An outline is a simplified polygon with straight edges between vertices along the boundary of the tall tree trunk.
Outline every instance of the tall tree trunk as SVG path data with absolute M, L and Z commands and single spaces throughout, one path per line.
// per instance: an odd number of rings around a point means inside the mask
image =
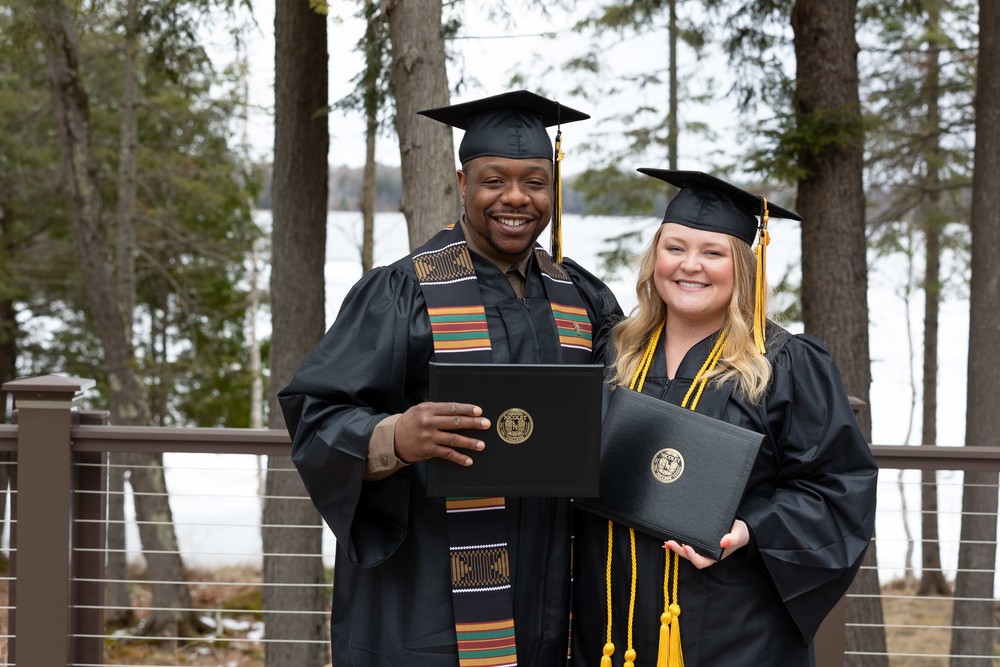
M 115 219 L 115 244 L 114 281 L 117 298 L 122 314 L 133 313 L 135 297 L 135 276 L 133 255 L 135 246 L 135 225 L 138 128 L 137 118 L 138 96 L 137 66 L 138 48 L 138 0 L 128 0 L 126 7 L 120 119 L 118 190 L 117 209 Z M 125 547 L 124 507 L 125 497 L 124 488 L 125 474 L 121 466 L 124 462 L 122 454 L 109 453 L 109 516 L 121 521 L 110 524 L 107 536 L 109 550 L 106 562 L 106 571 L 109 581 L 105 588 L 109 609 L 104 617 L 110 627 L 124 627 L 136 621 L 130 605 Z M 127 336 L 131 339 L 133 330 L 131 317 L 126 317 Z
M 669 0 L 669 16 L 668 37 L 669 59 L 669 95 L 668 118 L 668 159 L 669 169 L 674 170 L 678 169 L 678 139 L 679 135 L 677 75 L 677 49 L 678 29 L 676 9 L 676 0 Z
M 390 75 L 391 85 L 396 103 L 396 126 L 399 143 L 403 184 L 401 208 L 407 221 L 410 248 L 414 249 L 445 225 L 455 221 L 461 204 L 455 171 L 455 157 L 451 127 L 417 115 L 418 110 L 449 105 L 441 0 L 384 0 L 382 7 L 389 20 L 392 60 Z
M 252 243 L 251 250 L 251 263 L 248 319 L 250 354 L 251 394 L 250 398 L 249 427 L 255 429 L 263 427 L 263 379 L 261 365 L 261 350 L 258 332 L 257 322 L 260 309 L 261 296 L 260 291 L 260 259 L 259 240 L 255 239 Z
M 361 208 L 363 222 L 361 256 L 362 272 L 366 273 L 373 267 L 374 241 L 374 224 L 376 204 L 376 166 L 375 157 L 377 124 L 375 116 L 368 112 L 367 117 L 366 142 L 366 159 L 364 167 Z
M 936 417 L 937 405 L 937 363 L 938 327 L 940 304 L 940 270 L 941 230 L 936 219 L 925 219 L 924 233 L 926 258 L 925 256 L 923 371 L 922 387 L 923 391 L 921 445 L 935 446 L 937 437 Z M 923 470 L 921 474 L 921 574 L 917 595 L 949 595 L 951 591 L 942 569 L 939 538 L 937 472 L 932 470 Z M 936 218 L 937 211 L 928 214 Z
M 377 194 L 376 189 L 376 146 L 378 126 L 378 113 L 382 96 L 378 86 L 382 78 L 382 52 L 383 46 L 378 36 L 381 32 L 377 23 L 385 19 L 377 13 L 378 6 L 375 0 L 365 0 L 364 15 L 366 19 L 366 29 L 365 52 L 366 66 L 363 84 L 364 108 L 366 120 L 366 155 L 363 176 L 361 207 L 363 226 L 361 254 L 362 272 L 366 273 L 373 267 L 374 223 Z
M 0 383 L 17 378 L 16 363 L 18 350 L 17 345 L 19 330 L 13 298 L 3 293 L 0 297 Z M 14 253 L 13 224 L 13 212 L 7 207 L 0 203 L 0 252 L 4 258 L 12 258 Z M 11 466 L 14 456 L 11 452 L 0 452 L 0 523 L 5 515 Z M 8 423 L 10 419 L 7 403 L 8 393 L 0 388 L 0 423 Z M 0 271 L 9 270 L 0 260 Z
M 0 294 L 0 384 L 16 378 L 17 343 L 19 334 L 19 329 L 16 317 L 16 311 L 13 298 L 7 294 Z M 0 202 L 0 252 L 5 259 L 14 257 L 15 250 L 14 227 L 14 211 Z M 7 392 L 0 388 L 0 424 L 9 421 Z M 3 261 L 0 267 L 4 272 L 10 270 Z M 6 476 L 1 487 L 6 488 Z
M 88 100 L 79 68 L 78 52 L 70 12 L 63 0 L 41 0 L 34 6 L 45 44 L 48 72 L 56 121 L 64 162 L 64 186 L 92 321 L 101 342 L 107 368 L 113 423 L 125 425 L 145 425 L 151 422 L 144 386 L 134 370 L 134 353 L 130 335 L 131 313 L 123 313 L 114 287 L 112 255 L 109 251 L 95 158 L 90 141 Z M 142 468 L 131 481 L 136 494 L 136 512 L 140 521 L 163 521 L 140 530 L 145 549 L 160 555 L 147 559 L 151 579 L 183 581 L 183 570 L 175 537 L 162 469 L 162 457 L 132 454 L 129 462 Z M 188 612 L 156 611 L 143 630 L 152 634 L 175 634 L 185 627 L 197 624 L 196 617 Z M 154 586 L 153 606 L 165 609 L 191 609 L 190 594 L 185 586 Z
M 128 335 L 131 339 L 132 321 L 130 314 L 134 311 L 135 295 L 135 271 L 134 266 L 137 169 L 138 126 L 137 115 L 139 96 L 137 75 L 138 39 L 137 29 L 138 17 L 138 0 L 127 0 L 124 28 L 124 52 L 120 109 L 119 154 L 117 189 L 117 209 L 115 219 L 115 249 L 114 276 L 121 312 L 130 315 L 124 320 Z
M 839 366 L 847 392 L 869 404 L 871 378 L 868 328 L 865 208 L 863 185 L 863 133 L 861 127 L 855 24 L 856 0 L 796 0 L 792 13 L 797 72 L 794 102 L 798 125 L 807 131 L 822 127 L 836 134 L 835 140 L 822 142 L 820 149 L 801 148 L 798 161 L 806 175 L 798 183 L 798 210 L 802 216 L 802 304 L 805 329 L 825 340 Z M 847 633 L 847 650 L 885 653 L 885 645 L 876 564 L 876 549 L 873 541 L 851 591 L 874 597 L 849 598 L 846 612 L 849 625 Z M 887 665 L 884 655 L 857 658 L 858 665 Z M 871 437 L 871 416 L 865 411 L 858 418 L 867 439 Z
M 325 330 L 324 276 L 328 187 L 327 44 L 326 19 L 303 2 L 280 2 L 275 5 L 275 151 L 274 160 L 271 295 L 273 327 L 270 356 L 269 427 L 284 428 L 284 422 L 275 395 L 289 380 Z M 323 596 L 322 537 L 319 515 L 312 506 L 289 457 L 268 457 L 263 518 L 264 598 L 265 612 L 266 633 L 269 640 L 293 639 L 297 642 L 267 644 L 266 657 L 268 667 L 324 665 L 328 659 L 324 615 L 315 613 L 326 608 Z M 279 554 L 314 554 L 316 558 L 288 558 Z M 280 613 L 286 610 L 312 610 L 312 614 Z
M 930 142 L 927 153 L 924 201 L 921 210 L 925 242 L 924 296 L 925 300 L 922 391 L 923 395 L 921 444 L 931 446 L 937 445 L 937 421 L 938 339 L 941 292 L 940 279 L 941 228 L 939 171 L 943 160 L 939 137 L 942 132 L 940 114 L 940 43 L 938 39 L 940 8 L 936 2 L 928 2 L 927 9 L 926 33 L 931 36 L 927 51 L 924 88 L 927 110 L 926 133 Z M 918 595 L 949 595 L 950 590 L 941 568 L 938 522 L 937 471 L 922 471 L 921 498 L 921 579 L 918 589 Z
M 968 364 L 966 446 L 995 446 L 1000 428 L 1000 415 L 996 399 L 1000 392 L 1000 348 L 995 343 L 1000 324 L 1000 266 L 996 261 L 1000 248 L 1000 191 L 995 184 L 1000 169 L 1000 4 L 993 0 L 979 0 L 979 53 L 975 107 L 976 133 L 971 218 L 972 247 L 970 297 L 970 326 Z M 952 666 L 991 665 L 995 633 L 994 600 L 998 497 L 996 473 L 966 472 L 964 479 L 962 519 L 951 645 L 951 655 L 984 656 L 980 659 L 951 659 Z

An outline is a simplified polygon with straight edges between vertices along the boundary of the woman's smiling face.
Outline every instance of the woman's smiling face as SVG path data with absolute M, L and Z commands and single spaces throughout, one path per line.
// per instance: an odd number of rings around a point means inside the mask
M 700 230 L 674 223 L 664 223 L 657 244 L 654 284 L 659 295 L 667 306 L 668 318 L 687 325 L 720 328 L 723 324 L 725 312 L 733 296 L 735 279 L 734 259 L 730 236 L 723 233 Z

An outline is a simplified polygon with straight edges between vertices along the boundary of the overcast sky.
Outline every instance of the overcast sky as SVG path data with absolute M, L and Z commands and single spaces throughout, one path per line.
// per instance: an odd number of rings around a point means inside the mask
M 666 85 L 629 86 L 629 92 L 595 104 L 570 94 L 579 83 L 579 77 L 561 72 L 561 64 L 572 55 L 582 53 L 589 45 L 586 38 L 571 29 L 592 1 L 578 2 L 584 9 L 572 13 L 554 8 L 547 17 L 536 11 L 519 12 L 512 26 L 489 21 L 481 12 L 465 11 L 462 35 L 449 46 L 457 57 L 449 63 L 449 85 L 464 82 L 464 90 L 451 96 L 454 103 L 511 90 L 508 84 L 514 74 L 525 78 L 524 86 L 591 114 L 592 120 L 564 127 L 565 173 L 572 174 L 585 168 L 584 156 L 572 152 L 584 139 L 600 137 L 602 143 L 619 141 L 615 116 L 642 104 L 665 109 Z M 274 81 L 273 2 L 254 3 L 259 28 L 248 35 L 251 74 L 249 98 L 254 110 L 247 128 L 253 157 L 268 160 L 273 148 L 273 85 Z M 347 0 L 331 0 L 328 20 L 330 64 L 329 84 L 331 104 L 352 90 L 351 80 L 362 67 L 362 55 L 356 52 L 356 45 L 363 32 L 363 23 L 353 16 L 358 3 Z M 646 36 L 622 42 L 609 38 L 601 50 L 612 67 L 604 77 L 624 81 L 629 75 L 652 70 L 651 63 L 663 63 L 664 72 L 667 60 L 666 29 L 651 29 Z M 710 170 L 706 152 L 732 141 L 735 112 L 729 100 L 706 106 L 685 105 L 681 110 L 681 119 L 709 120 L 722 139 L 714 143 L 682 135 L 680 143 L 680 168 Z M 331 163 L 359 166 L 364 162 L 364 125 L 360 115 L 335 112 L 330 116 Z M 724 71 L 719 57 L 698 63 L 681 55 L 680 62 L 682 80 L 695 89 L 704 88 L 707 71 Z M 392 136 L 379 136 L 377 158 L 381 164 L 399 165 L 398 146 Z M 664 154 L 663 163 L 643 166 L 666 166 Z M 456 130 L 456 149 L 461 137 Z

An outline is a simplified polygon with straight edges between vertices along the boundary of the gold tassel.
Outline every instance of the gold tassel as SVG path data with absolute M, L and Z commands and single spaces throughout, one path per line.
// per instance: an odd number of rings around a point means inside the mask
M 679 620 L 678 587 L 680 558 L 678 554 L 668 551 L 665 557 L 663 586 L 664 602 L 664 611 L 661 615 L 656 667 L 684 667 Z M 708 381 L 707 375 L 716 367 L 722 355 L 726 340 L 726 331 L 721 331 L 707 358 L 681 402 L 681 406 L 695 410 Z M 613 522 L 608 521 L 607 586 L 607 604 L 608 608 L 607 641 L 604 647 L 600 667 L 612 667 L 611 656 L 613 652 L 611 614 L 611 566 Z M 637 570 L 634 531 L 630 528 L 632 568 L 632 575 L 627 633 L 628 648 L 624 655 L 625 660 L 624 667 L 634 667 L 636 653 L 632 647 L 632 630 Z M 651 337 L 628 388 L 641 391 L 665 323 L 661 323 Z M 762 226 L 766 226 L 767 210 L 765 202 Z M 758 279 L 761 275 L 762 261 L 758 261 Z M 670 562 L 672 555 L 674 560 L 672 578 Z M 763 246 L 768 241 L 765 229 Z M 763 305 L 759 297 L 756 303 Z M 764 345 L 762 338 L 759 350 Z M 758 250 L 758 258 L 763 252 Z M 755 333 L 757 328 L 755 319 Z
M 627 629 L 627 649 L 624 655 L 625 658 L 624 667 L 634 667 L 636 653 L 632 646 L 633 642 L 633 629 L 634 609 L 637 579 L 637 561 L 635 543 L 635 529 L 629 528 L 630 540 L 631 570 L 631 583 Z
M 756 263 L 755 290 L 755 302 L 753 322 L 753 330 L 755 346 L 760 354 L 765 354 L 764 335 L 766 324 L 766 294 L 767 290 L 766 273 L 766 249 L 770 241 L 770 237 L 767 227 L 769 216 L 766 198 L 762 198 L 763 208 L 755 251 Z
M 556 263 L 561 263 L 563 259 L 562 252 L 563 245 L 562 224 L 562 211 L 563 207 L 561 179 L 561 163 L 564 157 L 564 153 L 561 149 L 562 134 L 560 128 L 556 134 L 554 153 L 554 195 L 555 203 L 553 214 L 551 235 L 552 255 Z
M 670 567 L 671 551 L 665 550 L 663 581 L 663 591 L 664 607 L 663 612 L 660 617 L 660 625 L 658 645 L 657 662 L 656 667 L 668 667 L 670 627 L 672 617 L 669 611 Z M 682 404 L 687 402 L 687 395 Z
M 612 661 L 611 657 L 614 652 L 615 647 L 613 643 L 607 642 L 603 649 L 603 655 L 601 659 L 600 666 L 603 667 L 612 667 Z
M 668 611 L 671 617 L 670 626 L 669 657 L 666 667 L 683 667 L 684 663 L 681 646 L 681 632 L 679 622 L 679 618 L 681 611 L 678 600 L 678 586 L 680 562 L 680 558 L 679 554 L 673 553 L 674 560 L 673 567 L 672 594 L 673 603 L 669 605 Z
M 670 625 L 669 658 L 667 663 L 667 667 L 683 667 L 684 663 L 681 646 L 681 633 L 679 624 L 680 608 L 677 603 L 670 605 L 670 614 L 672 618 Z
M 611 658 L 616 648 L 612 642 L 612 564 L 613 542 L 613 523 L 610 519 L 608 522 L 606 572 L 607 602 L 607 640 L 603 650 L 603 656 L 601 659 L 601 667 L 611 667 L 612 663 Z
M 667 659 L 670 654 L 670 603 L 670 557 L 671 551 L 667 550 L 663 557 L 663 612 L 660 616 L 660 640 L 656 647 L 656 667 L 667 667 Z M 681 405 L 687 402 L 688 397 L 686 395 Z
M 661 623 L 659 631 L 658 651 L 656 667 L 668 667 L 670 631 L 671 616 L 669 612 L 661 613 L 660 621 Z

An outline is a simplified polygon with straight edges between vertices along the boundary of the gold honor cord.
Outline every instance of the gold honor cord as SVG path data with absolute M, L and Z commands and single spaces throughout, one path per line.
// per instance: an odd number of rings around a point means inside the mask
M 767 228 L 769 216 L 767 200 L 762 197 L 763 208 L 758 233 L 757 244 L 755 248 L 756 264 L 755 289 L 755 305 L 753 323 L 753 330 L 755 346 L 761 355 L 765 354 L 764 334 L 766 325 L 766 295 L 767 291 L 766 272 L 766 249 L 770 242 L 770 235 Z
M 664 610 L 660 617 L 660 628 L 656 667 L 683 667 L 679 619 L 681 610 L 678 601 L 678 579 L 680 555 L 669 551 L 665 555 L 663 590 L 664 598 Z M 689 407 L 694 412 L 708 382 L 708 375 L 718 364 L 725 346 L 726 332 L 721 331 L 712 349 L 681 402 L 681 407 Z M 602 650 L 601 667 L 611 667 L 615 647 L 612 641 L 612 571 L 613 521 L 608 520 L 606 576 L 607 596 L 607 622 L 606 643 Z M 634 529 L 630 528 L 631 572 L 631 584 L 627 633 L 627 646 L 624 667 L 633 667 L 637 655 L 632 645 L 633 616 L 636 587 L 637 563 Z M 639 365 L 629 385 L 629 389 L 641 392 L 665 324 L 661 323 L 654 332 L 640 360 Z M 672 559 L 673 564 L 672 593 L 670 572 Z

